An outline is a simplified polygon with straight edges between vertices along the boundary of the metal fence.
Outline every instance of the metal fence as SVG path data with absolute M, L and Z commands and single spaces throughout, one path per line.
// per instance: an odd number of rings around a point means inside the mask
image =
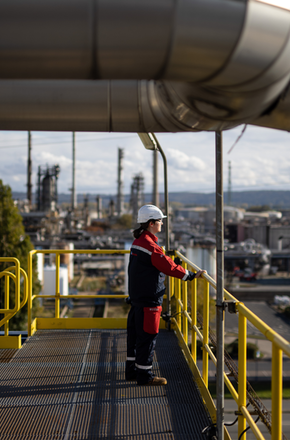
M 67 254 L 129 254 L 128 250 L 34 250 L 29 253 L 28 260 L 28 277 L 16 258 L 0 258 L 0 262 L 10 262 L 15 264 L 0 273 L 0 278 L 5 277 L 4 300 L 4 308 L 0 310 L 4 317 L 0 322 L 0 326 L 5 326 L 4 336 L 0 336 L 0 348 L 19 348 L 21 344 L 20 339 L 12 341 L 13 336 L 9 336 L 9 321 L 28 300 L 28 334 L 32 335 L 37 329 L 58 329 L 62 328 L 71 329 L 98 328 L 126 328 L 126 318 L 60 318 L 60 300 L 68 297 L 60 294 L 60 254 Z M 175 278 L 170 278 L 171 300 L 175 302 L 176 311 L 171 318 L 171 325 L 176 332 L 183 350 L 213 421 L 216 422 L 216 408 L 208 387 L 209 379 L 209 359 L 217 366 L 217 360 L 212 347 L 216 344 L 214 333 L 210 328 L 210 285 L 216 290 L 216 282 L 207 274 L 203 274 L 202 316 L 199 316 L 197 305 L 197 279 L 189 283 Z M 237 391 L 225 373 L 224 378 L 225 383 L 237 405 L 238 425 L 239 437 L 246 428 L 247 422 L 258 440 L 264 438 L 247 407 L 247 398 L 255 405 L 248 393 L 247 372 L 247 325 L 248 321 L 262 333 L 272 344 L 272 413 L 269 417 L 265 411 L 260 409 L 262 419 L 271 433 L 272 440 L 282 439 L 282 403 L 283 353 L 290 357 L 290 343 L 279 335 L 226 290 L 224 290 L 224 304 L 231 308 L 231 311 L 239 315 L 238 346 L 238 366 L 234 372 L 238 385 Z M 35 295 L 32 290 L 32 267 L 33 257 L 36 253 L 49 254 L 55 254 L 55 292 L 50 295 Z M 46 318 L 32 317 L 32 307 L 33 301 L 38 298 L 50 298 L 55 300 L 54 318 Z M 183 267 L 195 272 L 201 269 L 178 252 L 174 255 L 181 260 Z M 11 278 L 15 284 L 15 303 L 13 308 L 9 308 L 9 283 Z M 81 295 L 81 299 L 90 298 L 116 298 L 123 299 L 128 296 L 123 294 L 101 295 Z M 199 339 L 202 346 L 202 367 L 200 371 L 197 365 L 197 349 Z M 23 298 L 20 300 L 20 279 L 22 275 L 24 281 Z M 80 298 L 80 295 L 69 295 L 70 298 Z M 162 320 L 160 326 L 165 327 Z M 230 438 L 225 429 L 227 439 Z
M 239 317 L 238 348 L 238 361 L 237 376 L 238 390 L 236 391 L 227 374 L 224 374 L 224 381 L 233 398 L 237 404 L 238 424 L 238 431 L 239 437 L 245 429 L 247 422 L 257 439 L 265 439 L 247 408 L 248 387 L 247 378 L 247 320 L 259 330 L 272 344 L 272 415 L 270 416 L 257 405 L 256 410 L 271 433 L 272 440 L 282 439 L 282 405 L 283 353 L 290 357 L 290 343 L 274 331 L 258 317 L 228 292 L 224 289 L 224 296 L 225 304 L 229 305 L 234 313 L 238 313 Z M 183 349 L 204 398 L 213 420 L 216 418 L 216 409 L 208 390 L 209 368 L 209 357 L 216 367 L 217 361 L 212 348 L 214 341 L 209 327 L 210 319 L 210 305 L 209 285 L 216 289 L 216 282 L 207 274 L 203 274 L 203 314 L 200 325 L 198 322 L 196 279 L 189 284 L 176 279 L 172 280 L 171 293 L 176 302 L 176 316 L 174 320 L 175 327 Z M 194 271 L 201 269 L 177 251 L 175 255 L 181 259 L 184 267 Z M 202 371 L 198 370 L 196 363 L 197 357 L 197 342 L 198 338 L 202 344 Z M 191 334 L 191 346 L 188 345 L 189 334 Z M 187 302 L 190 297 L 190 308 Z M 254 400 L 250 399 L 251 403 L 255 404 Z
M 21 336 L 9 336 L 9 320 L 26 304 L 28 297 L 28 278 L 26 272 L 20 267 L 20 263 L 18 259 L 11 257 L 0 257 L 0 263 L 12 263 L 13 265 L 0 272 L 0 278 L 4 278 L 4 308 L 0 310 L 0 314 L 5 315 L 0 321 L 0 329 L 4 324 L 4 336 L 0 337 L 0 348 L 20 348 L 21 344 Z M 15 287 L 14 306 L 10 308 L 10 279 L 14 282 Z M 23 297 L 21 301 L 21 291 L 20 287 L 21 283 L 21 274 L 23 278 Z

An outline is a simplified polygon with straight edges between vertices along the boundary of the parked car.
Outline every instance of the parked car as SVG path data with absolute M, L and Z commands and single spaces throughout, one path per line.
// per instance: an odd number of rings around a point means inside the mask
M 240 280 L 241 281 L 255 281 L 257 277 L 257 273 L 252 271 L 252 269 L 248 267 L 243 269 L 237 268 L 234 269 L 234 276 L 237 276 Z

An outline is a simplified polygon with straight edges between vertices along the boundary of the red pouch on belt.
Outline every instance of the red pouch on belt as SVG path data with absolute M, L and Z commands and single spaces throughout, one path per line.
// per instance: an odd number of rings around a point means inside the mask
M 159 327 L 160 319 L 162 308 L 161 306 L 158 306 L 154 307 L 145 307 L 143 308 L 144 314 L 143 325 L 143 329 L 146 333 L 153 334 L 157 334 L 159 331 Z

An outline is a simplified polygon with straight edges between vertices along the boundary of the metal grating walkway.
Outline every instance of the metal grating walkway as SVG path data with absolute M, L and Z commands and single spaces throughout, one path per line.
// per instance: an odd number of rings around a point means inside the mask
M 210 419 L 203 405 L 201 397 L 173 332 L 161 331 L 157 343 L 153 367 L 156 374 L 167 378 L 169 384 L 164 387 L 140 387 L 134 382 L 125 382 L 124 371 L 126 355 L 126 330 L 53 330 L 51 331 L 39 331 L 32 337 L 27 340 L 25 344 L 8 363 L 0 363 L 0 439 L 51 439 L 64 440 L 68 439 L 161 440 L 204 440 L 205 436 L 200 432 L 210 423 Z

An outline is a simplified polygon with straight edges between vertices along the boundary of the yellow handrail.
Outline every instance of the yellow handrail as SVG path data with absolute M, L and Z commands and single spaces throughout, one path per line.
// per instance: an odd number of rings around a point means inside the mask
M 216 419 L 216 408 L 208 390 L 209 368 L 209 357 L 216 367 L 217 360 L 210 346 L 209 328 L 210 316 L 210 305 L 209 285 L 216 289 L 216 282 L 207 274 L 203 274 L 203 317 L 202 329 L 198 327 L 197 310 L 197 279 L 189 283 L 176 279 L 170 279 L 172 296 L 175 300 L 176 308 L 176 313 L 172 320 L 183 349 L 214 423 Z M 238 382 L 238 390 L 236 390 L 226 374 L 223 379 L 237 405 L 238 415 L 238 431 L 239 437 L 245 429 L 247 422 L 254 433 L 257 439 L 264 440 L 264 436 L 256 425 L 246 406 L 247 394 L 247 337 L 246 330 L 248 321 L 252 323 L 272 344 L 273 355 L 272 360 L 272 440 L 281 439 L 282 427 L 282 353 L 290 357 L 290 344 L 273 330 L 225 289 L 224 292 L 224 299 L 234 302 L 235 310 L 239 315 L 239 321 Z M 30 252 L 28 258 L 28 327 L 30 336 L 34 331 L 37 325 L 32 321 L 32 303 L 35 298 L 55 298 L 55 317 L 51 321 L 54 328 L 59 328 L 70 320 L 64 320 L 61 324 L 60 311 L 60 299 L 66 297 L 60 294 L 59 281 L 60 254 L 126 254 L 130 251 L 112 249 L 108 250 L 57 250 L 35 250 Z M 56 272 L 55 295 L 33 295 L 32 288 L 32 260 L 35 253 L 50 254 L 55 254 Z M 201 269 L 177 251 L 174 255 L 180 258 L 184 267 L 195 272 Z M 197 355 L 197 338 L 202 342 L 202 372 L 199 371 L 196 363 Z M 128 295 L 82 295 L 82 298 L 124 298 Z M 231 439 L 225 428 L 225 439 Z M 191 350 L 189 346 L 189 334 L 191 334 Z M 70 298 L 79 298 L 79 295 L 70 295 Z M 88 325 L 94 324 L 87 317 Z
M 1 313 L 7 316 L 11 314 L 14 315 L 20 308 L 20 263 L 18 259 L 11 257 L 0 257 L 0 263 L 8 262 L 12 262 L 16 265 L 7 269 L 6 269 L 0 273 L 0 278 L 5 277 L 4 301 L 5 307 L 4 309 L 0 309 L 0 313 Z M 15 302 L 13 310 L 9 308 L 9 277 L 13 279 L 15 283 Z M 15 275 L 9 271 L 11 270 L 15 270 Z M 0 327 L 4 323 L 0 320 Z
M 264 436 L 258 428 L 246 407 L 247 373 L 247 336 L 246 332 L 247 326 L 247 321 L 251 322 L 268 340 L 272 342 L 272 417 L 271 436 L 272 440 L 282 439 L 282 355 L 283 353 L 290 357 L 290 346 L 289 342 L 279 335 L 252 312 L 241 302 L 224 289 L 224 298 L 234 302 L 236 312 L 239 313 L 239 330 L 238 339 L 239 343 L 238 354 L 238 391 L 236 391 L 225 373 L 225 383 L 238 406 L 238 437 L 245 430 L 247 421 L 257 439 L 264 440 Z M 202 384 L 205 400 L 208 400 L 208 379 L 209 374 L 208 363 L 208 357 L 209 355 L 215 366 L 217 362 L 214 354 L 209 346 L 209 284 L 216 290 L 216 282 L 207 274 L 203 274 L 204 284 L 203 319 L 203 331 L 201 332 L 197 325 L 196 284 L 196 280 L 193 280 L 191 303 L 191 310 L 189 311 L 187 306 L 186 285 L 185 281 L 181 283 L 176 282 L 172 285 L 174 289 L 172 295 L 175 299 L 177 313 L 182 313 L 182 321 L 180 319 L 173 319 L 177 333 L 182 342 L 186 345 L 188 336 L 187 329 L 189 323 L 191 326 L 191 352 L 188 350 L 184 350 L 186 355 L 190 356 L 189 363 L 192 368 L 198 383 Z M 203 352 L 202 372 L 197 372 L 197 366 L 192 364 L 192 360 L 196 364 L 196 357 L 197 337 L 202 342 Z M 181 259 L 184 266 L 196 272 L 200 270 L 198 266 L 191 262 L 180 253 L 176 251 L 175 255 Z M 211 406 L 212 411 L 211 415 L 213 419 L 216 417 L 216 410 L 214 405 Z
M 0 263 L 13 263 L 14 266 L 9 267 L 4 270 L 0 273 L 0 278 L 5 277 L 4 296 L 4 308 L 0 309 L 0 313 L 5 315 L 0 322 L 0 327 L 4 325 L 4 336 L 0 336 L 0 348 L 20 348 L 21 341 L 19 337 L 9 337 L 9 322 L 12 317 L 24 306 L 27 301 L 28 297 L 28 278 L 25 271 L 20 267 L 20 263 L 18 259 L 11 257 L 0 257 Z M 10 309 L 10 278 L 14 281 L 15 287 L 15 292 L 14 307 Z M 22 274 L 24 282 L 23 285 L 23 297 L 21 302 L 20 295 L 20 278 Z M 10 271 L 15 271 L 15 275 L 13 272 Z
M 55 320 L 60 320 L 60 302 L 61 298 L 67 298 L 67 296 L 60 294 L 60 254 L 102 254 L 106 255 L 119 254 L 129 254 L 130 250 L 109 249 L 103 250 L 74 250 L 52 249 L 45 250 L 33 250 L 29 252 L 28 257 L 28 333 L 30 337 L 36 329 L 36 323 L 32 319 L 32 305 L 34 299 L 38 298 L 55 299 Z M 32 276 L 33 272 L 33 256 L 38 253 L 39 254 L 54 254 L 55 256 L 56 275 L 55 284 L 55 294 L 49 295 L 34 295 L 32 290 L 33 282 Z M 129 296 L 120 294 L 114 295 L 82 295 L 81 299 L 106 298 L 126 298 Z M 80 298 L 80 295 L 69 295 L 69 298 Z

